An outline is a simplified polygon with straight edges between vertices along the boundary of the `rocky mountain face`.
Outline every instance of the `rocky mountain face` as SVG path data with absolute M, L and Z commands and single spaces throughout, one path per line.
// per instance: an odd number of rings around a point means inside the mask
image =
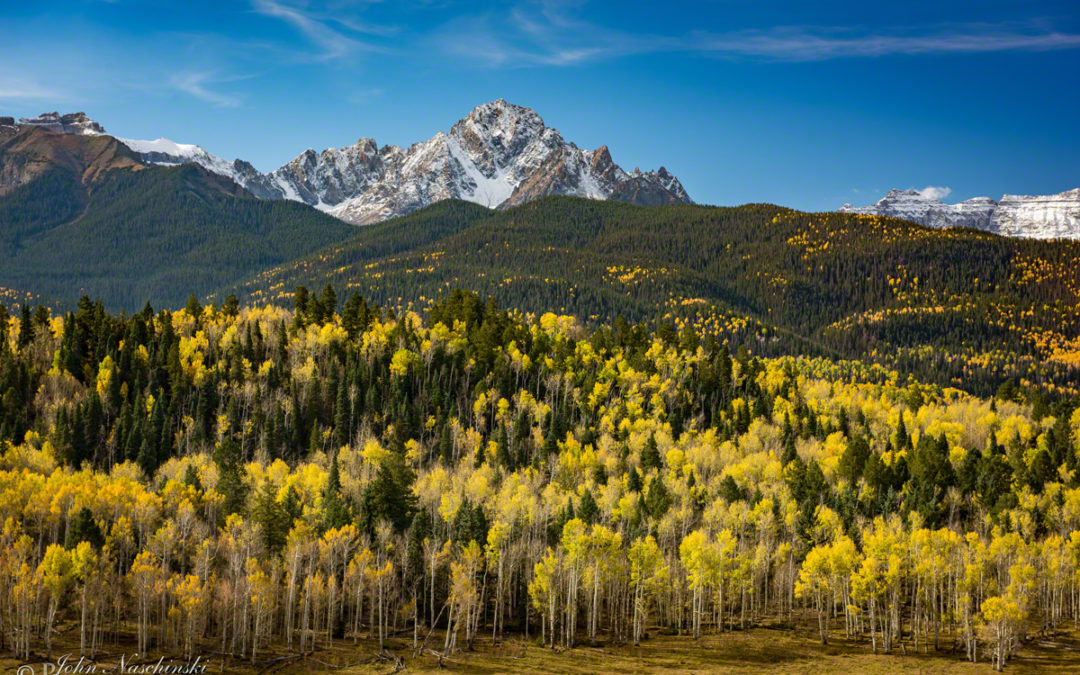
M 839 212 L 879 215 L 901 218 L 931 227 L 971 227 L 1009 236 L 1035 238 L 1063 238 L 1080 239 L 1080 188 L 1054 195 L 1044 196 L 1004 195 L 999 202 L 983 196 L 954 204 L 948 204 L 914 190 L 890 190 L 884 198 L 870 206 L 856 207 L 846 203 Z
M 266 177 L 269 187 L 279 192 L 282 198 L 302 201 L 328 211 L 354 197 L 363 193 L 378 181 L 402 153 L 399 147 L 385 146 L 380 149 L 373 138 L 361 138 L 354 145 L 336 149 L 327 149 L 319 153 L 309 149 Z
M 624 201 L 646 206 L 680 203 L 693 203 L 676 177 L 668 172 L 663 166 L 656 171 L 642 172 L 638 169 L 625 180 L 616 185 L 609 198 L 618 201 Z
M 178 144 L 162 139 L 155 141 L 122 140 L 148 163 L 161 164 L 197 163 L 214 172 L 229 176 L 261 198 L 298 200 L 310 204 L 348 222 L 363 225 L 402 215 L 442 199 L 459 198 L 490 207 L 508 207 L 551 194 L 622 200 L 642 204 L 693 203 L 676 177 L 664 170 L 628 173 L 614 163 L 606 147 L 586 151 L 565 140 L 557 130 L 546 126 L 536 111 L 500 100 L 479 106 L 449 130 L 406 148 L 378 145 L 374 139 L 362 138 L 352 146 L 316 152 L 310 149 L 273 172 L 262 174 L 242 160 L 229 162 L 210 154 L 198 146 Z
M 947 204 L 937 199 L 924 196 L 919 191 L 893 189 L 888 192 L 886 196 L 873 205 L 862 207 L 853 207 L 849 203 L 840 208 L 840 212 L 887 216 L 900 218 L 931 227 L 952 227 L 956 226 L 988 229 L 996 203 L 988 198 L 977 198 L 956 204 Z
M 1036 196 L 1004 195 L 997 204 L 990 227 L 991 231 L 1010 236 L 1045 238 L 1061 238 L 1080 239 L 1080 187 L 1054 195 Z
M 99 124 L 82 112 L 61 115 L 57 112 L 49 112 L 34 118 L 20 118 L 17 123 L 18 126 L 27 126 L 38 127 L 60 133 L 78 135 L 98 135 L 105 134 L 105 129 Z
M 4 124 L 5 119 L 0 117 L 0 197 L 50 171 L 60 170 L 72 173 L 80 183 L 87 185 L 99 179 L 106 171 L 116 168 L 130 168 L 137 170 L 145 167 L 137 154 L 113 137 L 99 133 L 54 133 L 40 125 Z

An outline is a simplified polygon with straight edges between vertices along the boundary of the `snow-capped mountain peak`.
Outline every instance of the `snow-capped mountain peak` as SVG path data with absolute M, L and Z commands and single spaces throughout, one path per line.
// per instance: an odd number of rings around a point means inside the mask
M 987 198 L 977 198 L 951 205 L 917 190 L 892 189 L 883 198 L 873 205 L 864 207 L 853 207 L 849 204 L 844 205 L 839 211 L 854 213 L 885 215 L 902 218 L 930 227 L 942 227 L 963 226 L 984 229 L 988 227 L 996 203 Z
M 881 215 L 906 219 L 929 227 L 972 227 L 1010 236 L 1037 238 L 1080 238 L 1080 188 L 1053 195 L 1041 196 L 1004 195 L 999 202 L 986 197 L 979 197 L 953 204 L 947 204 L 920 191 L 893 189 L 873 205 L 857 207 L 846 204 L 838 211 L 850 213 Z
M 635 202 L 638 191 L 619 187 L 632 178 L 613 162 L 606 147 L 585 151 L 564 140 L 558 131 L 546 125 L 540 115 L 531 109 L 499 99 L 476 107 L 446 132 L 439 132 L 426 141 L 412 145 L 393 157 L 384 152 L 384 172 L 374 183 L 331 209 L 330 213 L 355 224 L 366 224 L 411 211 L 441 199 L 460 198 L 491 207 L 508 207 L 550 194 L 562 194 L 600 199 L 625 198 Z M 676 179 L 665 184 L 650 174 L 654 189 L 648 198 L 655 203 L 690 202 L 689 198 Z
M 143 140 L 116 138 L 122 143 L 138 154 L 144 163 L 165 166 L 174 166 L 184 164 L 196 164 L 213 173 L 228 177 L 246 188 L 260 198 L 279 199 L 281 195 L 265 187 L 263 176 L 249 163 L 239 159 L 231 162 L 213 154 L 198 145 L 178 143 L 165 138 L 159 138 L 155 140 Z
M 408 147 L 379 146 L 373 138 L 361 137 L 354 145 L 317 151 L 309 148 L 271 173 L 262 173 L 243 160 L 227 161 L 194 144 L 179 143 L 163 138 L 152 140 L 119 139 L 149 164 L 168 165 L 195 163 L 212 172 L 229 177 L 260 198 L 302 201 L 354 224 L 366 224 L 401 215 L 442 199 L 459 198 L 490 207 L 508 207 L 551 194 L 629 201 L 642 204 L 687 203 L 691 201 L 677 179 L 663 168 L 654 172 L 628 174 L 614 162 L 606 145 L 588 152 L 565 140 L 557 130 L 548 126 L 534 110 L 499 99 L 476 107 L 449 129 Z M 104 129 L 81 114 L 61 116 L 53 113 L 25 122 L 71 133 L 104 133 Z
M 219 173 L 232 164 L 225 160 L 210 153 L 198 145 L 177 143 L 165 138 L 159 138 L 155 140 L 141 140 L 117 138 L 135 152 L 139 153 L 146 162 L 161 165 L 195 163 L 202 165 L 209 170 Z

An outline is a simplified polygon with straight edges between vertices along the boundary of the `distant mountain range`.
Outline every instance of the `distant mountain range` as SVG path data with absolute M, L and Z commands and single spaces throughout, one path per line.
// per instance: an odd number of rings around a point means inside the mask
M 351 224 L 366 225 L 400 216 L 445 199 L 459 199 L 490 208 L 509 208 L 544 196 L 560 195 L 652 205 L 693 203 L 680 181 L 663 167 L 653 171 L 627 171 L 614 162 L 606 146 L 584 151 L 547 125 L 534 110 L 501 99 L 478 106 L 446 131 L 406 148 L 390 145 L 379 146 L 373 138 L 362 138 L 351 146 L 314 151 L 310 148 L 274 171 L 263 173 L 243 159 L 228 161 L 194 144 L 181 144 L 167 139 L 139 140 L 108 136 L 103 126 L 81 113 L 47 113 L 35 118 L 0 117 L 0 139 L 35 129 L 68 135 L 97 137 L 105 155 L 95 155 L 94 166 L 108 164 L 103 158 L 114 158 L 123 165 L 166 166 L 193 164 L 230 179 L 258 199 L 301 202 Z M 931 227 L 972 227 L 1011 237 L 1080 239 L 1080 188 L 1053 195 L 1041 196 L 1005 195 L 998 201 L 983 196 L 951 205 L 917 190 L 892 190 L 875 204 L 858 208 L 846 203 L 839 212 L 891 216 Z M 31 177 L 45 165 L 12 167 L 9 163 L 0 166 L 0 195 L 19 182 L 11 174 L 24 173 Z
M 900 218 L 931 227 L 970 227 L 1008 236 L 1045 239 L 1060 238 L 1080 239 L 1080 188 L 1053 195 L 1038 196 L 1004 195 L 998 202 L 984 196 L 949 205 L 917 190 L 890 190 L 884 198 L 870 206 L 854 207 L 846 203 L 839 211 L 845 213 L 880 215 Z
M 115 308 L 138 309 L 148 300 L 168 307 L 182 304 L 190 291 L 202 296 L 223 285 L 245 279 L 268 266 L 287 262 L 350 235 L 357 229 L 301 203 L 259 200 L 231 180 L 194 165 L 171 167 L 147 166 L 132 149 L 96 129 L 90 121 L 74 116 L 58 116 L 46 124 L 16 125 L 0 118 L 0 303 L 32 301 L 53 304 L 73 301 L 84 293 Z
M 290 304 L 298 284 L 317 290 L 331 282 L 343 298 L 355 292 L 381 305 L 419 307 L 451 289 L 464 288 L 526 312 L 558 311 L 601 322 L 648 321 L 676 315 L 703 327 L 734 326 L 732 348 L 743 345 L 757 354 L 818 354 L 872 360 L 930 382 L 967 387 L 977 381 L 990 392 L 1006 377 L 1025 376 L 1034 358 L 1046 362 L 1041 372 L 1056 382 L 1078 383 L 1073 363 L 1080 268 L 1080 241 L 1046 241 L 995 236 L 972 229 L 936 230 L 902 219 L 830 212 L 810 214 L 765 204 L 725 208 L 676 203 L 645 208 L 617 201 L 628 196 L 647 203 L 678 188 L 660 173 L 622 176 L 600 150 L 587 153 L 570 146 L 544 150 L 556 132 L 497 130 L 511 118 L 482 106 L 476 117 L 425 144 L 426 153 L 411 147 L 409 162 L 381 160 L 399 172 L 478 193 L 482 180 L 462 173 L 458 152 L 481 158 L 467 166 L 517 166 L 524 179 L 509 190 L 510 168 L 485 188 L 502 198 L 499 209 L 455 198 L 442 199 L 399 217 L 357 228 L 297 199 L 258 199 L 205 155 L 200 162 L 165 161 L 183 151 L 161 143 L 135 151 L 82 115 L 51 115 L 22 123 L 0 118 L 0 305 L 43 302 L 62 312 L 84 294 L 114 309 L 137 311 L 148 301 L 158 308 L 183 306 L 188 294 L 219 303 L 231 292 L 249 301 Z M 569 185 L 603 186 L 609 199 L 540 195 Z M 894 203 L 908 203 L 907 219 L 926 216 L 914 207 L 926 199 L 895 194 Z M 353 153 L 351 167 L 384 151 L 375 147 L 375 154 Z M 439 171 L 419 169 L 424 158 L 443 165 Z M 501 139 L 494 150 L 478 139 Z M 370 186 L 363 199 L 379 201 Z
M 196 145 L 178 143 L 162 138 L 153 141 L 118 138 L 146 164 L 170 166 L 191 163 L 232 179 L 260 199 L 301 201 L 352 224 L 365 225 L 408 213 L 443 199 L 458 198 L 492 208 L 514 206 L 546 195 L 565 195 L 652 205 L 693 202 L 677 178 L 662 167 L 655 171 L 627 171 L 615 164 L 606 146 L 584 151 L 545 124 L 534 110 L 499 100 L 477 107 L 445 132 L 406 148 L 378 145 L 374 139 L 362 138 L 352 146 L 316 152 L 310 148 L 272 173 L 261 173 L 245 160 L 227 161 Z M 8 122 L 21 127 L 38 127 L 67 134 L 102 135 L 106 130 L 83 113 L 68 114 L 48 113 L 36 118 Z

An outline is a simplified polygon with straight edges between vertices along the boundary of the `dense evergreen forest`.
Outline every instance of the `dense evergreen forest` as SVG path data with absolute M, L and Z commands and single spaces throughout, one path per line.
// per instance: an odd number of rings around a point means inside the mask
M 148 300 L 179 308 L 192 290 L 201 295 L 247 278 L 266 267 L 290 261 L 354 233 L 353 227 L 297 202 L 257 200 L 233 182 L 192 165 L 134 170 L 112 169 L 98 181 L 85 185 L 77 172 L 58 166 L 0 198 L 0 299 L 25 301 L 27 295 L 53 307 L 72 302 L 72 290 L 103 300 L 110 308 L 136 311 Z
M 685 205 L 652 207 L 552 196 L 497 213 L 463 202 L 445 201 L 405 217 L 360 230 L 351 239 L 266 272 L 233 290 L 243 299 L 291 304 L 296 285 L 320 287 L 328 281 L 388 306 L 423 309 L 434 297 L 464 287 L 520 311 L 573 313 L 592 325 L 647 321 L 655 329 L 666 317 L 690 320 L 701 334 L 715 333 L 758 356 L 801 354 L 870 361 L 925 381 L 990 396 L 1008 380 L 1021 387 L 1036 386 L 1051 398 L 1080 392 L 1080 242 L 1015 240 L 972 230 L 936 230 L 895 219 L 834 213 L 808 214 L 766 204 L 726 208 Z
M 930 651 L 1003 667 L 1032 637 L 1066 630 L 1080 619 L 1080 417 L 1075 399 L 1007 386 L 987 399 L 939 385 L 913 383 L 875 365 L 806 357 L 761 357 L 676 314 L 659 325 L 618 320 L 604 327 L 552 312 L 531 316 L 463 291 L 445 292 L 422 314 L 377 305 L 329 287 L 294 290 L 291 310 L 271 304 L 241 306 L 234 296 L 204 307 L 192 295 L 184 310 L 111 314 L 85 297 L 63 317 L 25 307 L 0 322 L 0 648 L 22 659 L 51 651 L 58 624 L 75 625 L 82 654 L 93 655 L 126 638 L 148 649 L 195 655 L 209 647 L 261 664 L 268 654 L 303 652 L 365 636 L 379 644 L 405 631 L 413 648 L 448 655 L 511 632 L 564 649 L 598 641 L 636 643 L 660 632 L 699 635 L 810 617 L 822 642 L 839 635 L 860 640 L 867 652 Z M 552 200 L 483 221 L 509 238 L 527 227 L 540 242 L 560 241 L 547 264 L 614 266 L 602 251 L 666 247 L 685 270 L 708 269 L 709 247 L 733 248 L 723 273 L 665 273 L 621 253 L 626 280 L 580 287 L 573 294 L 587 304 L 629 292 L 627 307 L 654 301 L 648 287 L 754 304 L 778 323 L 878 341 L 903 333 L 845 332 L 843 323 L 872 301 L 992 285 L 1001 289 L 978 303 L 1007 299 L 1051 305 L 1073 277 L 1021 266 L 1016 260 L 1046 260 L 1070 250 L 965 233 L 919 234 L 943 239 L 933 255 L 893 231 L 911 227 L 892 221 L 842 221 L 881 229 L 910 265 L 974 259 L 979 279 L 946 266 L 876 278 L 833 310 L 817 301 L 894 253 L 863 252 L 852 228 L 772 207 L 670 210 L 663 226 L 629 208 L 632 229 L 604 234 L 606 219 L 522 220 L 521 213 L 581 204 Z M 461 238 L 462 261 L 533 264 L 541 248 L 490 245 L 466 256 Z M 764 241 L 794 241 L 790 257 L 753 258 L 755 229 Z M 929 315 L 921 322 L 869 322 L 939 336 Z M 749 269 L 785 270 L 784 283 L 746 281 Z M 377 266 L 404 280 L 416 259 Z M 771 287 L 804 304 L 765 303 Z M 846 235 L 845 252 L 825 255 L 826 243 Z M 811 260 L 823 282 L 794 274 Z M 537 304 L 561 287 L 518 296 Z M 696 238 L 670 233 L 669 223 L 682 221 Z M 1007 277 L 1022 267 L 1033 279 Z

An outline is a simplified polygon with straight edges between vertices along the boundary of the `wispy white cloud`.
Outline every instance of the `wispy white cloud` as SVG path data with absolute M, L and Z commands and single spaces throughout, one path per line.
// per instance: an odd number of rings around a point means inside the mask
M 200 72 L 174 74 L 169 83 L 176 89 L 220 107 L 235 107 L 240 105 L 241 99 L 237 96 L 226 94 L 209 89 L 206 85 L 227 81 L 238 78 L 228 78 L 224 79 L 215 77 L 212 73 Z
M 14 100 L 55 99 L 61 96 L 57 92 L 34 82 L 29 82 L 22 79 L 16 79 L 0 78 L 0 100 Z
M 356 90 L 349 93 L 347 97 L 350 102 L 357 104 L 365 104 L 383 96 L 385 92 L 382 88 L 375 87 Z
M 721 32 L 696 31 L 678 36 L 628 32 L 580 19 L 565 2 L 518 3 L 506 10 L 456 19 L 435 34 L 434 39 L 442 49 L 486 66 L 564 66 L 637 54 L 668 52 L 692 53 L 723 58 L 745 58 L 795 62 L 902 55 L 983 53 L 1009 51 L 1044 51 L 1080 48 L 1080 34 L 1055 31 L 1042 26 L 1010 24 L 959 24 L 924 27 L 899 27 L 873 30 L 849 27 L 780 26 L 761 30 Z
M 400 30 L 399 26 L 383 25 L 364 21 L 353 17 L 339 16 L 334 16 L 331 21 L 353 32 L 376 36 L 386 37 L 398 34 Z
M 855 34 L 856 30 L 841 28 L 779 27 L 764 31 L 745 31 L 721 35 L 700 35 L 691 43 L 691 49 L 721 55 L 760 57 L 786 61 L 813 61 L 842 58 L 859 58 L 904 55 L 1001 52 L 1006 51 L 1042 51 L 1080 48 L 1080 34 L 1053 32 L 1022 32 L 1011 26 L 972 25 L 948 28 L 925 34 L 918 34 L 911 31 L 898 31 L 892 34 Z
M 676 40 L 631 34 L 581 20 L 564 11 L 563 3 L 547 2 L 536 6 L 532 4 L 516 6 L 505 12 L 493 12 L 477 16 L 457 18 L 436 31 L 430 38 L 441 50 L 493 67 L 548 66 L 563 66 L 662 49 L 676 46 Z
M 921 196 L 932 199 L 942 200 L 949 196 L 952 191 L 950 187 L 944 186 L 928 186 L 918 191 Z
M 383 51 L 379 47 L 354 38 L 330 26 L 331 22 L 351 31 L 372 35 L 386 35 L 394 29 L 365 23 L 355 19 L 338 18 L 326 19 L 312 12 L 275 0 L 252 0 L 252 6 L 258 13 L 285 21 L 301 33 L 304 37 L 318 48 L 319 52 L 316 58 L 320 60 L 333 60 L 343 58 L 358 51 Z

